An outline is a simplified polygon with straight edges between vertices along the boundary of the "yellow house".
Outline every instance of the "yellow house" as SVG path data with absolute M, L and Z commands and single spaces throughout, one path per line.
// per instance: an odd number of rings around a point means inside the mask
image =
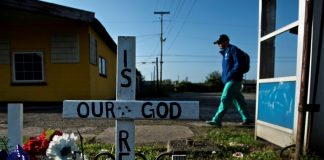
M 94 13 L 86 11 L 40 1 L 30 0 L 0 0 L 0 102 L 3 104 L 10 102 L 37 103 L 61 103 L 66 99 L 115 99 L 116 73 L 116 58 L 117 46 L 111 37 L 100 22 L 96 19 Z

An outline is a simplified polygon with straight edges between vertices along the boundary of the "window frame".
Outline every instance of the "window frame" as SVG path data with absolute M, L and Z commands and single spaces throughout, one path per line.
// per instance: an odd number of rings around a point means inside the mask
M 12 83 L 15 84 L 20 84 L 33 83 L 31 84 L 37 83 L 41 83 L 45 82 L 45 78 L 44 61 L 44 53 L 40 51 L 30 52 L 31 51 L 25 52 L 21 51 L 23 52 L 13 52 L 12 57 Z M 30 80 L 17 80 L 16 75 L 16 59 L 15 55 L 17 54 L 39 54 L 41 58 L 41 79 L 39 80 L 34 80 L 36 79 Z M 34 69 L 33 72 L 35 72 Z
M 105 77 L 107 77 L 107 62 L 106 58 L 105 58 L 101 56 L 99 56 L 98 61 L 98 65 L 99 75 Z

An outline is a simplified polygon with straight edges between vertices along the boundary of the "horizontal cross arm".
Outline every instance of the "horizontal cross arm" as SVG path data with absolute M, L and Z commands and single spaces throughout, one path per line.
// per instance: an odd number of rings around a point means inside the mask
M 131 119 L 135 120 L 148 119 L 175 119 L 198 120 L 199 118 L 199 101 L 151 101 L 121 100 L 116 101 L 98 100 L 65 100 L 63 103 L 63 118 L 95 118 L 118 119 Z

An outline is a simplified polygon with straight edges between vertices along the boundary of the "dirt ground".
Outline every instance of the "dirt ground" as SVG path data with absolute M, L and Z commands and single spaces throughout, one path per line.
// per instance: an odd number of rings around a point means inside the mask
M 100 119 L 67 119 L 62 117 L 62 113 L 55 112 L 54 114 L 49 111 L 45 112 L 34 113 L 28 112 L 23 114 L 23 119 L 24 135 L 32 136 L 39 135 L 43 129 L 57 129 L 68 133 L 75 132 L 78 130 L 83 134 L 92 134 L 96 135 L 101 133 L 109 127 L 115 127 L 115 120 Z M 200 105 L 200 120 L 194 121 L 172 120 L 136 120 L 134 125 L 180 125 L 189 127 L 195 134 L 200 134 L 199 130 L 206 125 L 204 121 L 209 119 L 214 113 L 219 102 L 219 94 L 215 93 L 185 93 L 183 94 L 175 94 L 165 98 L 159 99 L 157 100 L 188 100 L 199 101 Z M 240 118 L 237 112 L 234 107 L 225 115 L 223 120 L 226 122 L 240 122 Z M 0 135 L 7 135 L 7 113 L 0 113 Z M 255 94 L 249 94 L 245 96 L 252 116 L 254 116 L 255 110 Z
M 25 113 L 23 119 L 24 135 L 32 136 L 36 136 L 40 134 L 43 129 L 56 129 L 65 132 L 69 133 L 73 132 L 76 133 L 78 129 L 81 134 L 91 134 L 96 135 L 102 133 L 106 129 L 110 127 L 115 127 L 115 120 L 97 119 L 70 119 L 62 118 L 62 114 L 58 113 Z M 154 120 L 136 120 L 134 125 L 181 125 L 188 126 L 194 131 L 199 129 L 201 122 L 203 125 L 203 121 L 194 121 L 166 120 L 162 120 L 158 121 Z M 7 127 L 8 129 L 7 120 L 7 113 L 0 113 L 0 135 L 3 136 L 7 134 Z

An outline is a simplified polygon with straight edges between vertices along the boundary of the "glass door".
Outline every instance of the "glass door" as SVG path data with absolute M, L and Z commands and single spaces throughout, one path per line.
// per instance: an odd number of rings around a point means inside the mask
M 283 147 L 293 143 L 294 124 L 296 120 L 296 88 L 298 61 L 298 33 L 299 23 L 298 18 L 299 8 L 299 4 L 298 0 L 259 0 L 259 24 L 258 59 L 257 90 L 257 104 L 256 117 L 256 136 L 264 139 Z

